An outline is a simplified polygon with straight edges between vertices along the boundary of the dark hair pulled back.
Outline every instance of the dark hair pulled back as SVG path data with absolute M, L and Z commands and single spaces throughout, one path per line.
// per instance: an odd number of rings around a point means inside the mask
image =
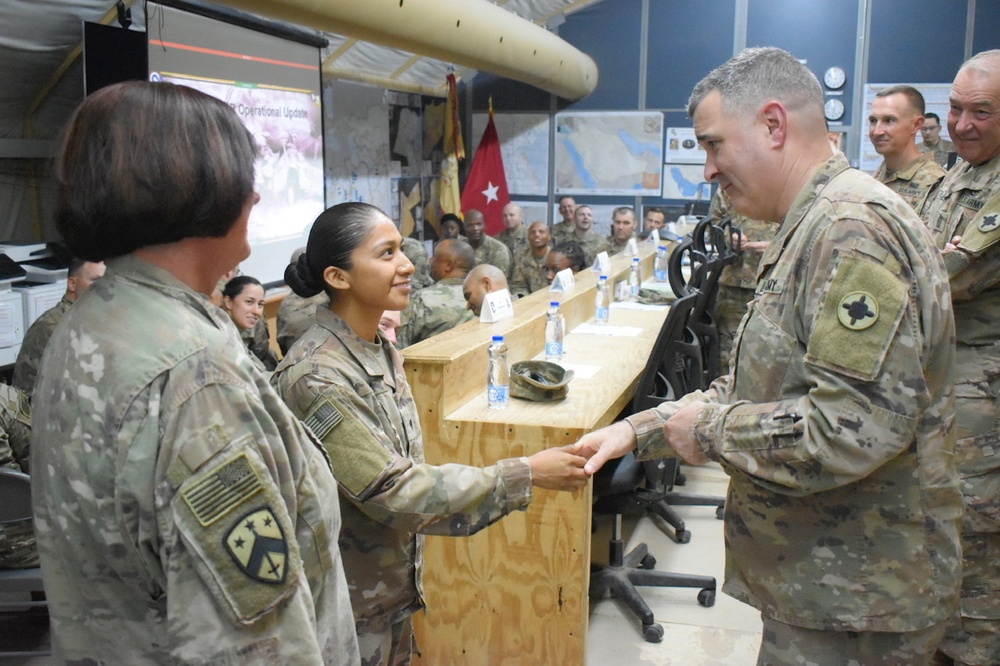
M 287 266 L 284 275 L 285 283 L 299 296 L 307 298 L 326 290 L 331 299 L 335 295 L 324 280 L 323 274 L 327 267 L 332 266 L 347 270 L 352 268 L 351 255 L 365 240 L 380 217 L 388 218 L 378 207 L 360 202 L 345 202 L 327 209 L 316 218 L 310 231 L 305 252 Z

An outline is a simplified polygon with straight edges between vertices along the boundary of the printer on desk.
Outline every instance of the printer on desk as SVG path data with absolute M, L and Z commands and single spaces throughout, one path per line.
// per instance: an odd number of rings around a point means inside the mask
M 5 253 L 0 253 L 0 366 L 12 365 L 16 359 L 26 329 L 23 305 L 22 294 L 12 289 L 12 284 L 16 281 L 23 279 L 28 273 L 15 260 Z

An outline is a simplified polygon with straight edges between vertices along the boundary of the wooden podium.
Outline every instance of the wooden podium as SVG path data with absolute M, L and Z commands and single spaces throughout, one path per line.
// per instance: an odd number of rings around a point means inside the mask
M 617 337 L 576 333 L 572 329 L 593 319 L 597 275 L 587 270 L 576 275 L 576 284 L 566 293 L 536 292 L 516 302 L 514 318 L 488 325 L 475 320 L 404 350 L 406 373 L 419 409 L 427 461 L 434 464 L 453 463 L 484 466 L 505 458 L 530 455 L 547 447 L 573 443 L 585 433 L 613 422 L 629 403 L 667 311 L 612 309 L 610 325 L 642 329 L 637 336 Z M 513 514 L 470 538 L 427 537 L 425 550 L 424 583 L 428 611 L 413 618 L 422 664 L 584 664 L 587 639 L 592 490 L 588 487 L 570 494 L 535 489 L 529 510 Z M 559 301 L 567 324 L 565 365 L 579 368 L 565 401 L 541 404 L 512 398 L 506 410 L 489 410 L 485 394 L 488 343 L 493 335 L 505 335 L 509 363 L 537 357 L 543 352 L 545 313 L 550 301 Z M 626 280 L 631 258 L 613 256 L 610 280 Z M 644 276 L 651 275 L 654 250 L 649 244 L 639 243 Z

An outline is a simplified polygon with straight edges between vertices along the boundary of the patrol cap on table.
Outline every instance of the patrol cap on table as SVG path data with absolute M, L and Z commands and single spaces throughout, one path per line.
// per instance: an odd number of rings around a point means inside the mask
M 553 362 L 528 360 L 516 362 L 511 366 L 510 393 L 512 397 L 541 402 L 556 401 L 564 399 L 568 392 L 568 385 L 574 375 L 573 370 L 568 370 Z

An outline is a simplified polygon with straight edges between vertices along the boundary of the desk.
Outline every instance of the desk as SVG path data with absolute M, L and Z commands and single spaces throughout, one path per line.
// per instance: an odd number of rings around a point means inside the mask
M 572 443 L 585 433 L 611 423 L 630 401 L 667 310 L 611 310 L 611 324 L 641 328 L 637 337 L 607 337 L 574 333 L 572 329 L 593 318 L 596 276 L 584 270 L 568 293 L 537 292 L 515 302 L 515 317 L 490 325 L 472 321 L 404 350 L 406 373 L 420 412 L 426 458 L 431 464 L 454 462 L 484 467 L 504 458 L 529 455 L 548 447 Z M 428 537 L 426 541 L 424 579 L 428 613 L 415 616 L 414 624 L 423 664 L 584 664 L 587 636 L 592 492 L 589 487 L 570 494 L 535 489 L 529 510 L 509 516 L 471 538 Z M 510 362 L 536 357 L 543 351 L 545 314 L 549 300 L 559 300 L 567 322 L 565 365 L 601 365 L 595 376 L 574 378 L 565 401 L 546 404 L 513 399 L 506 410 L 488 410 L 485 395 L 487 348 L 492 335 L 505 335 Z M 617 280 L 626 280 L 630 259 L 614 256 L 610 275 Z M 653 247 L 640 244 L 644 276 L 652 273 Z

